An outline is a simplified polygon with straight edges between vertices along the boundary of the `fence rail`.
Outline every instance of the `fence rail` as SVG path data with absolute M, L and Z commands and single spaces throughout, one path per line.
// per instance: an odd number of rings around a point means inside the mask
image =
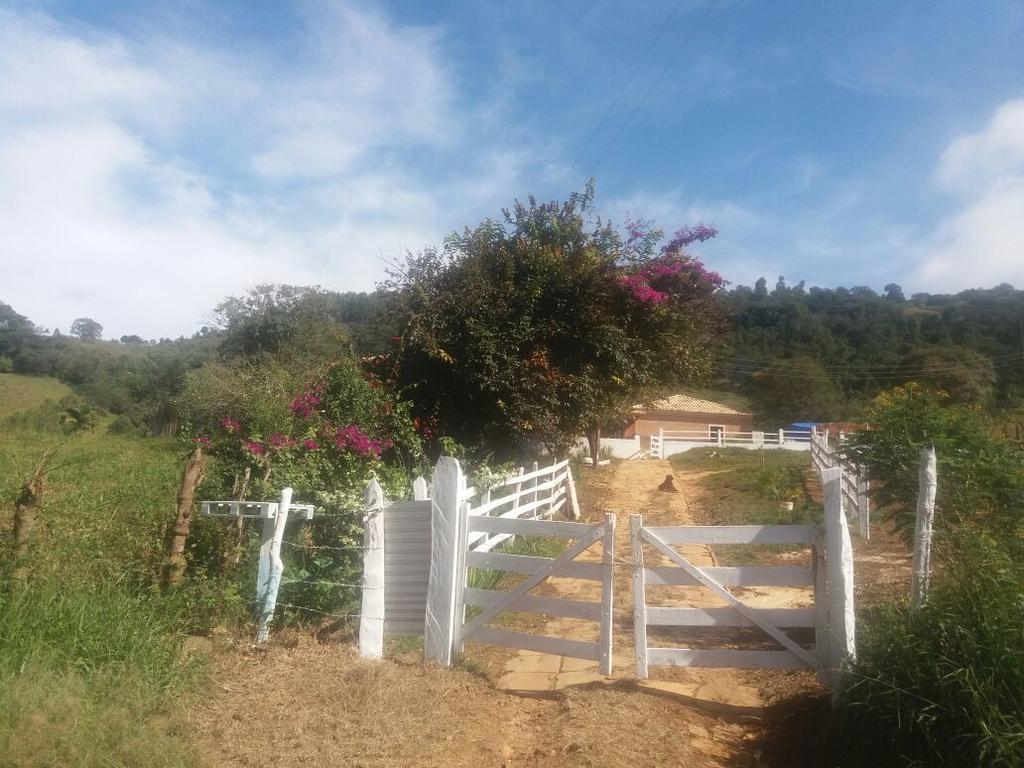
M 832 447 L 828 430 L 812 432 L 810 438 L 811 463 L 820 478 L 825 469 L 839 468 L 841 472 L 840 492 L 843 498 L 844 507 L 850 519 L 857 522 L 859 535 L 866 540 L 870 538 L 871 526 L 870 483 L 865 468 L 855 464 L 845 459 L 839 448 L 845 441 L 845 435 L 839 432 L 836 449 Z
M 753 450 L 810 450 L 811 434 L 806 431 L 780 429 L 773 431 L 734 431 L 712 428 L 698 430 L 660 430 L 650 437 L 650 456 L 658 458 L 663 458 L 695 448 L 713 446 L 722 447 L 743 448 Z

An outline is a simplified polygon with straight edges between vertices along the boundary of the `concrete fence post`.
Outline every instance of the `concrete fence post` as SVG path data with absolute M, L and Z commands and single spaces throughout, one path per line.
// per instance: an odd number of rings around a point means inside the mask
M 362 658 L 379 659 L 383 654 L 385 611 L 385 536 L 384 515 L 385 499 L 383 489 L 375 478 L 366 488 L 364 499 L 363 573 L 361 579 L 362 588 L 359 637 L 359 651 Z
M 833 686 L 838 681 L 839 671 L 846 662 L 855 657 L 854 572 L 852 544 L 843 508 L 842 479 L 842 468 L 832 467 L 821 472 L 824 498 L 826 561 L 828 577 L 829 625 L 828 631 L 830 644 L 829 654 L 832 669 L 826 671 L 826 677 Z
M 418 476 L 413 483 L 413 492 L 414 500 L 428 500 L 428 488 L 426 480 L 422 476 Z
M 915 611 L 926 602 L 929 585 L 931 545 L 937 484 L 936 456 L 934 446 L 922 450 L 920 457 L 919 480 L 919 490 L 916 513 L 911 593 L 911 609 Z
M 289 486 L 281 491 L 276 517 L 264 520 L 257 581 L 257 595 L 261 605 L 256 642 L 261 643 L 269 639 L 269 626 L 275 612 L 277 597 L 284 566 L 280 553 L 288 517 L 293 490 Z
M 435 661 L 447 667 L 452 662 L 457 624 L 457 606 L 463 601 L 457 593 L 462 579 L 459 572 L 462 559 L 459 550 L 465 539 L 464 532 L 465 526 L 462 497 L 466 485 L 459 462 L 451 457 L 440 457 L 434 469 L 430 496 L 431 504 L 431 556 L 424 633 L 424 656 L 427 661 Z

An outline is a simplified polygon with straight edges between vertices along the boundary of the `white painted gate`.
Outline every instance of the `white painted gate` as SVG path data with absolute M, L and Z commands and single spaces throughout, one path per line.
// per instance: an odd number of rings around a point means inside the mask
M 841 475 L 839 468 L 824 471 L 825 525 L 701 526 L 646 527 L 640 515 L 631 516 L 636 674 L 645 679 L 651 666 L 675 666 L 816 669 L 826 682 L 834 683 L 839 667 L 855 654 L 853 612 L 853 571 L 852 548 L 842 508 Z M 694 564 L 673 546 L 714 544 L 783 545 L 811 548 L 811 566 L 725 567 Z M 760 630 L 782 647 L 776 650 L 705 649 L 649 646 L 649 627 L 752 627 Z M 814 604 L 812 608 L 758 608 L 748 605 L 728 588 L 755 586 L 813 586 Z M 726 605 L 722 607 L 648 606 L 647 586 L 676 585 L 706 588 Z M 814 649 L 804 648 L 783 630 L 814 627 Z M 668 559 L 671 565 L 649 567 L 644 562 L 645 546 Z
M 468 532 L 567 539 L 574 542 L 557 557 L 538 557 L 497 552 L 466 551 L 462 578 L 464 606 L 476 606 L 482 610 L 468 621 L 462 620 L 456 630 L 456 650 L 461 650 L 464 642 L 471 640 L 598 662 L 600 674 L 611 675 L 612 669 L 613 567 L 616 517 L 609 513 L 602 524 L 481 517 L 468 517 Z M 599 639 L 594 642 L 518 632 L 485 626 L 504 611 L 527 612 L 559 617 L 588 620 L 599 623 Z M 529 595 L 530 591 L 551 577 L 562 577 L 593 580 L 601 583 L 600 600 L 593 602 Z M 525 574 L 526 578 L 509 591 L 474 589 L 463 586 L 470 568 L 482 568 Z M 598 543 L 602 549 L 601 562 L 580 562 L 575 558 Z

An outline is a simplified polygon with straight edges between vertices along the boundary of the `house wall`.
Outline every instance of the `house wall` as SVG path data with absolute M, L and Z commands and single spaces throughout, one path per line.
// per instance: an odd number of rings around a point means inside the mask
M 692 413 L 680 412 L 651 412 L 643 415 L 625 429 L 624 436 L 628 438 L 638 434 L 646 438 L 662 429 L 666 431 L 706 431 L 709 425 L 723 425 L 727 432 L 750 432 L 753 428 L 753 417 L 749 415 Z

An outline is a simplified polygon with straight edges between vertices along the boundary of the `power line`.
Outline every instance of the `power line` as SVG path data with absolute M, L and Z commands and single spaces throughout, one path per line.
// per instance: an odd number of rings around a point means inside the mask
M 612 113 L 632 84 L 642 65 L 661 38 L 681 6 L 684 0 L 677 0 L 676 4 L 665 18 L 659 27 L 657 33 L 651 40 L 645 51 L 637 60 L 626 81 L 619 92 L 608 106 L 601 118 L 589 135 L 585 142 L 572 161 L 569 168 L 575 168 Z
M 620 137 L 624 132 L 681 54 L 703 25 L 714 5 L 710 1 L 704 12 L 689 33 L 683 40 L 665 66 L 642 97 L 640 101 L 627 117 L 618 130 L 613 136 L 597 159 L 592 165 L 590 170 L 587 174 L 587 178 L 592 177 L 595 172 Z

